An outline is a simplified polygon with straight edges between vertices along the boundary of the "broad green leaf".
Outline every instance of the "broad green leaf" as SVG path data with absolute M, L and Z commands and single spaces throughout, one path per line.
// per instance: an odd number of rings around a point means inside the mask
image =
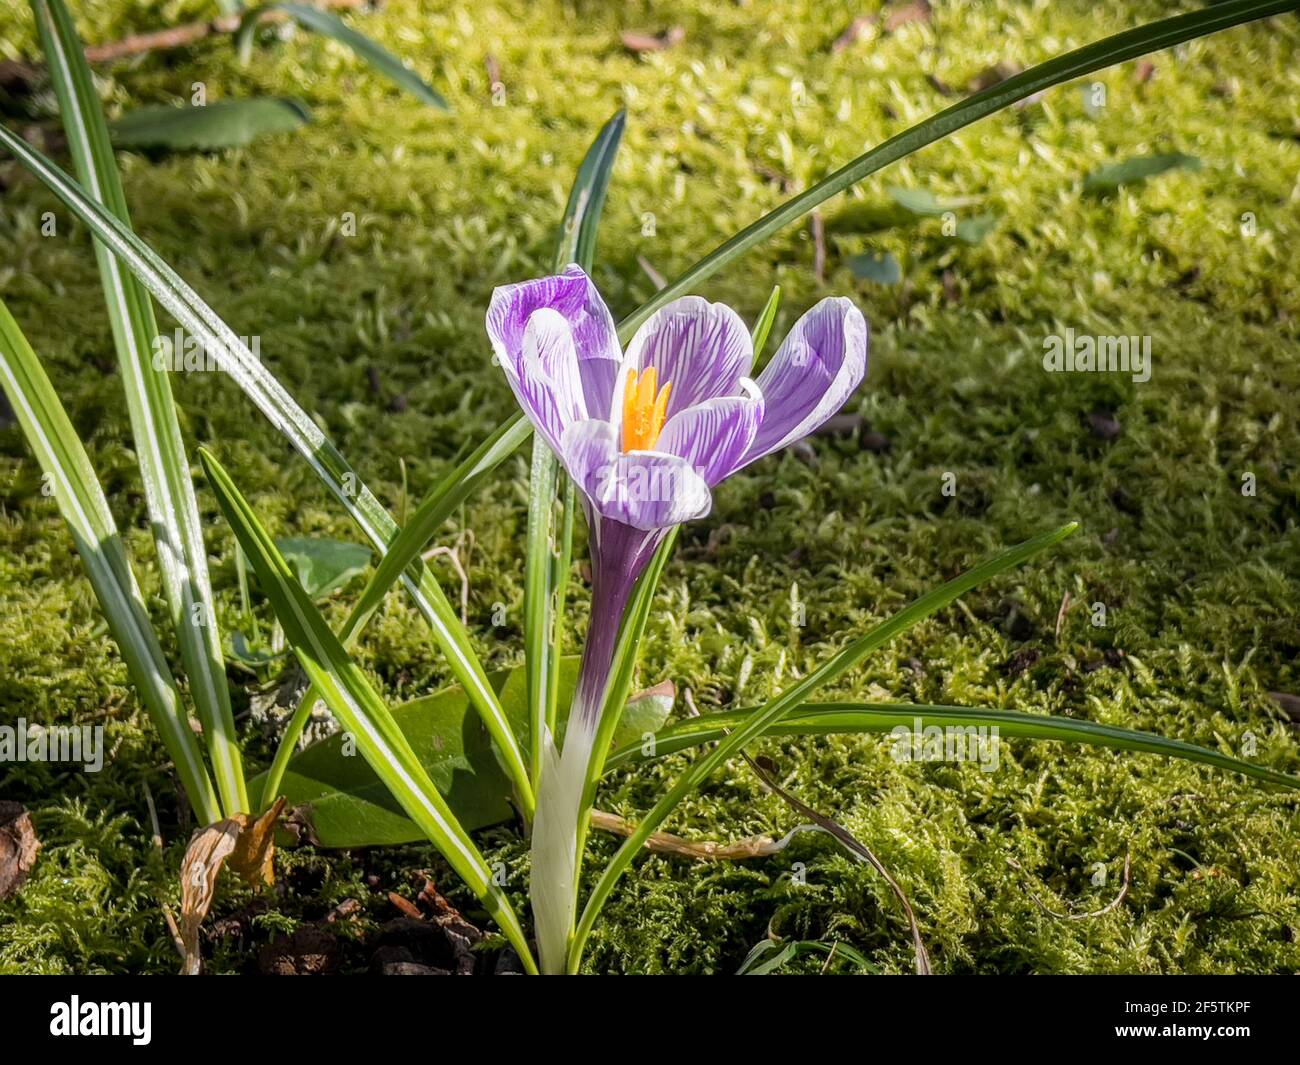
M 364 572 L 372 559 L 372 552 L 365 546 L 344 541 L 322 538 L 293 537 L 277 539 L 276 546 L 295 571 L 299 582 L 310 598 L 319 600 L 327 597 Z
M 996 227 L 998 219 L 996 215 L 988 214 L 982 214 L 959 220 L 956 229 L 956 236 L 965 243 L 972 245 L 978 244 Z
M 696 289 L 702 281 L 832 197 L 886 167 L 951 134 L 1014 103 L 1106 67 L 1244 23 L 1293 10 L 1296 0 L 1228 0 L 1127 30 L 1025 70 L 960 101 L 874 147 L 728 239 L 661 290 L 618 325 L 624 343 L 649 316 L 669 302 Z
M 912 189 L 896 186 L 889 186 L 886 191 L 894 201 L 910 213 L 924 217 L 937 217 L 949 212 L 955 212 L 979 202 L 980 197 L 956 197 L 941 201 L 926 189 Z
M 307 461 L 312 470 L 377 549 L 384 550 L 398 534 L 397 524 L 330 440 L 230 327 L 164 261 L 114 216 L 105 210 L 51 161 L 1 124 L 0 143 L 52 190 L 113 254 L 122 261 L 175 319 L 183 325 Z M 446 657 L 456 680 L 464 685 L 504 755 L 523 806 L 530 810 L 534 800 L 521 749 L 496 701 L 467 633 L 438 582 L 421 560 L 415 559 L 401 579 Z
M 999 737 L 1051 740 L 1156 754 L 1204 764 L 1244 775 L 1258 781 L 1300 790 L 1300 779 L 1206 748 L 1140 731 L 1078 719 L 1005 710 L 897 703 L 806 703 L 764 731 L 764 735 L 820 735 L 862 733 L 889 733 L 901 728 L 907 729 L 952 726 L 997 727 Z M 660 757 L 719 740 L 751 719 L 757 709 L 741 709 L 707 714 L 676 723 L 656 733 L 651 754 L 647 754 L 640 738 L 626 740 L 609 758 L 610 769 Z
M 303 102 L 285 98 L 248 98 L 216 101 L 202 106 L 150 106 L 124 113 L 110 128 L 113 144 L 125 148 L 157 148 L 208 151 L 244 146 L 263 136 L 290 132 L 311 121 L 311 113 Z
M 867 252 L 851 257 L 847 262 L 850 271 L 858 278 L 888 285 L 897 284 L 901 279 L 901 267 L 894 255 L 888 252 Z
M 178 691 L 137 586 L 108 504 L 88 457 L 47 375 L 4 302 L 0 299 L 0 384 L 49 484 L 81 558 L 92 587 L 136 689 L 175 766 L 196 817 L 205 825 L 221 819 L 222 811 Z
M 453 814 L 467 831 L 510 820 L 515 816 L 510 800 L 511 788 L 481 724 L 459 685 L 392 707 L 392 716 Z M 286 796 L 291 807 L 305 806 L 314 839 L 322 847 L 339 848 L 407 843 L 424 838 L 420 828 L 410 820 L 379 777 L 363 759 L 347 755 L 344 735 L 336 734 L 291 757 L 276 794 Z M 489 678 L 506 712 L 522 732 L 527 723 L 527 684 L 523 668 L 490 674 Z M 567 704 L 576 679 L 577 657 L 571 657 L 560 663 L 560 691 Z M 262 790 L 267 774 L 260 774 L 250 782 L 255 793 Z
M 451 109 L 447 101 L 399 58 L 369 37 L 353 29 L 335 14 L 302 3 L 272 3 L 248 12 L 244 17 L 236 34 L 236 48 L 242 62 L 247 63 L 251 50 L 252 40 L 258 21 L 266 14 L 273 11 L 283 12 L 304 28 L 334 40 L 348 48 L 377 71 L 428 105 L 447 111 Z
M 199 456 L 219 505 L 253 567 L 298 660 L 330 710 L 350 734 L 358 750 L 411 819 L 485 905 L 530 970 L 535 968 L 527 941 L 512 906 L 470 838 L 450 810 L 390 712 L 296 580 L 291 568 L 219 462 L 202 448 Z
M 612 739 L 616 749 L 628 744 L 635 745 L 656 734 L 662 729 L 671 713 L 675 699 L 675 691 L 671 682 L 666 682 L 627 700 Z
M 256 669 L 282 659 L 287 652 L 275 652 L 268 650 L 260 650 L 253 647 L 243 633 L 237 630 L 231 633 L 227 650 L 228 655 L 236 661 L 251 668 Z
M 1099 194 L 1113 191 L 1123 185 L 1142 181 L 1174 169 L 1199 170 L 1202 164 L 1197 157 L 1177 152 L 1136 156 L 1096 170 L 1085 177 L 1083 184 L 1084 192 Z
M 190 475 L 190 466 L 174 405 L 168 374 L 152 368 L 152 352 L 158 329 L 149 293 L 101 244 L 95 250 L 112 331 L 167 604 L 193 700 L 203 728 L 225 814 L 250 811 L 222 654 L 222 641 L 209 578 L 202 525 Z M 102 110 L 75 26 L 62 0 L 33 0 L 32 6 L 68 140 L 69 150 L 81 181 L 99 203 L 129 228 L 128 210 Z
M 795 683 L 749 718 L 689 767 L 645 817 L 616 853 L 589 896 L 573 938 L 569 958 L 569 970 L 576 973 L 585 943 L 602 906 L 613 887 L 649 837 L 680 802 L 705 781 L 719 765 L 809 699 L 814 692 L 860 663 L 866 656 L 961 595 L 1065 539 L 1079 527 L 1075 521 L 1051 532 L 1042 534 L 1005 551 L 915 600 L 912 604 L 852 642 L 802 680 Z

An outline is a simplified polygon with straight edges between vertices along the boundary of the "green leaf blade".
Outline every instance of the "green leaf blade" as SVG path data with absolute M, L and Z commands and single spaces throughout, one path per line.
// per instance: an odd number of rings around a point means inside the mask
M 156 369 L 151 362 L 158 330 L 149 293 L 101 244 L 95 250 L 125 394 L 135 447 L 170 614 L 195 706 L 202 724 L 225 814 L 249 811 L 249 802 L 222 654 L 222 642 L 208 570 L 202 525 L 167 371 Z M 72 155 L 80 179 L 100 203 L 128 228 L 131 221 L 97 92 L 75 26 L 63 0 L 31 0 Z
M 256 26 L 263 16 L 274 11 L 282 12 L 303 28 L 338 42 L 381 74 L 426 104 L 443 111 L 450 111 L 451 107 L 447 100 L 404 63 L 400 58 L 366 35 L 354 29 L 333 13 L 301 3 L 272 3 L 246 13 L 236 34 L 236 47 L 242 62 L 247 62 Z
M 889 733 L 899 728 L 959 726 L 997 727 L 999 736 L 1076 743 L 1168 756 L 1227 770 L 1269 784 L 1300 790 L 1300 779 L 1207 748 L 1149 733 L 1080 719 L 1007 710 L 898 703 L 881 704 L 828 702 L 806 703 L 764 731 L 763 735 L 809 736 L 860 733 Z M 608 764 L 611 769 L 655 757 L 661 757 L 724 738 L 727 732 L 743 725 L 757 711 L 744 709 L 707 714 L 671 725 L 656 734 L 653 755 L 646 755 L 641 740 L 626 743 L 611 755 Z
M 270 600 L 287 639 L 311 681 L 340 722 L 354 736 L 359 750 L 411 820 L 416 823 L 493 915 L 527 966 L 532 963 L 528 944 L 509 900 L 495 883 L 483 857 L 438 792 L 390 712 L 295 579 L 292 570 L 220 464 L 211 454 L 200 448 L 200 459 L 220 506 Z
M 160 148 L 179 151 L 184 150 L 212 151 L 245 146 L 262 137 L 292 132 L 311 121 L 311 112 L 303 102 L 288 98 L 246 98 L 215 101 L 201 106 L 183 106 L 161 105 L 144 107 L 124 113 L 110 128 L 112 143 L 121 148 Z
M 302 455 L 312 470 L 377 549 L 384 550 L 399 532 L 394 520 L 330 440 L 238 336 L 162 259 L 127 227 L 93 200 L 49 159 L 1 124 L 0 143 L 34 173 L 149 290 L 168 312 L 199 339 L 229 377 Z M 521 750 L 490 687 L 467 633 L 428 567 L 416 559 L 401 579 L 444 654 L 457 681 L 465 686 L 503 754 L 525 809 L 530 809 L 534 798 Z
M 195 815 L 206 825 L 221 819 L 222 811 L 178 691 L 128 563 L 127 557 L 103 492 L 86 453 L 47 375 L 5 304 L 0 299 L 0 384 L 40 465 L 45 472 L 93 588 L 136 689 L 175 766 Z
M 1055 530 L 1040 535 L 1004 551 L 924 595 L 886 621 L 856 639 L 804 679 L 789 687 L 694 763 L 675 782 L 614 855 L 588 899 L 576 931 L 570 955 L 570 970 L 576 973 L 582 951 L 601 906 L 640 848 L 669 813 L 722 763 L 776 723 L 797 706 L 807 701 L 816 690 L 838 678 L 875 650 L 973 588 L 1018 565 L 1076 532 L 1079 523 L 1071 522 Z

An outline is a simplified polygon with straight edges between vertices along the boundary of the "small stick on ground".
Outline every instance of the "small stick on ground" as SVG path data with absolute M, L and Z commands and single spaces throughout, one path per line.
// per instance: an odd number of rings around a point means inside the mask
M 1065 618 L 1072 604 L 1072 598 L 1068 589 L 1064 594 L 1056 619 L 1055 626 L 1055 640 L 1059 644 Z
M 667 280 L 653 266 L 643 255 L 637 255 L 637 262 L 643 271 L 656 287 L 656 290 L 661 290 L 667 286 Z
M 461 589 L 460 599 L 462 624 L 468 624 L 468 600 L 470 587 L 467 572 L 460 558 L 459 553 L 466 541 L 466 534 L 462 533 L 451 547 L 439 546 L 426 550 L 422 555 L 423 560 L 427 562 L 436 557 L 443 557 L 447 558 L 460 579 Z
M 824 283 L 825 279 L 826 249 L 824 225 L 822 217 L 818 211 L 812 211 L 809 218 L 809 227 L 814 249 L 813 260 L 813 272 L 816 282 L 820 285 Z
M 152 844 L 160 856 L 164 853 L 164 845 L 155 803 L 150 786 L 145 779 L 143 786 L 152 829 Z M 181 959 L 185 958 L 186 954 L 184 945 L 177 922 L 168 903 L 160 897 L 159 902 L 172 943 Z
M 1127 896 L 1130 886 L 1131 862 L 1131 852 L 1126 854 L 1122 875 L 1122 886 L 1115 898 L 1105 906 L 1097 910 L 1080 914 L 1064 914 L 1056 912 L 1047 907 L 1028 885 L 1024 886 L 1026 892 L 1040 910 L 1054 919 L 1075 921 L 1091 919 L 1102 916 L 1118 908 Z M 1023 871 L 1020 865 L 1013 859 L 1007 858 L 1008 865 L 1019 872 Z
M 644 844 L 645 850 L 674 856 L 705 860 L 728 860 L 735 861 L 768 856 L 778 853 L 789 843 L 789 837 L 777 841 L 766 835 L 757 835 L 726 843 L 714 841 L 690 841 L 670 833 L 654 832 Z M 618 815 L 595 809 L 591 810 L 591 827 L 625 837 L 631 836 L 637 830 L 637 825 Z
M 499 62 L 495 56 L 489 53 L 484 60 L 488 80 L 489 94 L 495 102 L 499 93 L 504 93 L 505 87 L 501 75 Z

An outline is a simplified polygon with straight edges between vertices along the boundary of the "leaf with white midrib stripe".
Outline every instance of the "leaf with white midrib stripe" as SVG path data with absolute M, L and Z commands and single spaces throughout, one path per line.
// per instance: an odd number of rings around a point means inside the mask
M 219 462 L 202 448 L 199 456 L 218 502 L 269 599 L 289 643 L 321 697 L 355 739 L 359 751 L 405 811 L 485 905 L 526 964 L 533 966 L 527 940 L 510 902 L 493 879 L 486 862 L 442 798 L 391 713 L 294 577 L 293 571 Z
M 365 535 L 382 552 L 399 533 L 396 523 L 317 425 L 231 329 L 164 261 L 116 218 L 86 196 L 83 190 L 51 161 L 1 124 L 0 142 L 48 186 L 145 285 L 164 308 L 197 338 L 231 379 L 295 447 Z M 417 558 L 401 578 L 444 653 L 457 682 L 463 685 L 501 752 L 526 812 L 533 806 L 532 789 L 519 744 L 472 647 L 467 632 L 429 569 Z
M 221 819 L 221 808 L 176 686 L 142 600 L 103 491 L 81 443 L 46 373 L 4 303 L 0 300 L 0 382 L 40 466 L 48 476 L 58 506 L 71 533 L 105 617 L 138 692 L 175 765 L 195 815 L 205 825 Z
M 167 603 L 195 707 L 202 725 L 225 815 L 250 811 L 231 705 L 201 523 L 167 372 L 152 367 L 152 349 L 158 330 L 149 294 L 101 244 L 95 248 L 127 402 L 128 411 Z M 131 224 L 106 125 L 81 44 L 63 0 L 31 0 L 76 170 L 89 193 L 126 226 Z

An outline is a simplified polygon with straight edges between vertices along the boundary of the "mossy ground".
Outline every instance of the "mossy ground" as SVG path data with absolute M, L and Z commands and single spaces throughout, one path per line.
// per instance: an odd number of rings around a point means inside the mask
M 1149 81 L 1130 64 L 1098 74 L 1107 102 L 1090 115 L 1077 84 L 979 124 L 827 204 L 828 270 L 817 283 L 807 227 L 795 227 L 714 278 L 702 290 L 753 317 L 776 282 L 786 291 L 777 337 L 821 294 L 852 293 L 875 330 L 869 380 L 848 405 L 893 443 L 884 454 L 819 437 L 815 468 L 791 455 L 768 459 L 717 491 L 714 515 L 689 532 L 666 574 L 641 671 L 691 688 L 704 708 L 770 693 L 869 624 L 993 549 L 1078 517 L 1074 539 L 908 633 L 852 674 L 837 694 L 1047 711 L 1146 729 L 1240 754 L 1253 735 L 1260 762 L 1296 773 L 1300 747 L 1268 691 L 1300 691 L 1297 280 L 1297 25 L 1290 16 L 1159 54 Z M 481 319 L 492 286 L 543 272 L 574 167 L 600 124 L 619 106 L 630 116 L 601 235 L 596 278 L 618 314 L 652 294 L 638 254 L 668 277 L 784 197 L 776 173 L 798 188 L 949 102 L 927 74 L 957 88 L 997 60 L 1028 64 L 1169 11 L 1165 3 L 938 2 L 933 19 L 830 51 L 862 5 L 843 3 L 522 3 L 454 5 L 391 0 L 361 26 L 410 59 L 456 106 L 452 116 L 421 108 L 332 45 L 306 35 L 263 48 L 244 70 L 225 39 L 101 70 L 109 108 L 184 99 L 202 81 L 210 99 L 275 92 L 308 100 L 316 121 L 296 135 L 217 155 L 120 156 L 137 229 L 242 334 L 260 336 L 263 358 L 393 509 L 428 489 L 460 446 L 480 438 L 512 408 L 508 390 L 488 360 Z M 1290 972 L 1300 969 L 1297 802 L 1225 774 L 1149 757 L 1011 740 L 992 775 L 970 765 L 899 765 L 879 738 L 763 743 L 782 781 L 872 845 L 910 894 L 939 972 Z M 189 827 L 61 523 L 17 430 L 0 433 L 0 712 L 46 723 L 105 722 L 113 758 L 100 775 L 5 765 L 1 792 L 30 806 L 44 847 L 29 885 L 0 909 L 0 971 L 168 971 L 176 965 L 160 917 Z M 598 972 L 729 972 L 770 926 L 784 935 L 849 941 L 885 972 L 910 970 L 906 929 L 882 880 L 820 836 L 801 836 L 778 859 L 723 866 L 647 857 L 617 890 L 588 957 Z M 94 459 L 148 591 L 158 602 L 152 550 L 87 233 L 16 166 L 0 163 L 0 292 L 43 357 Z M 189 375 L 175 382 L 189 436 L 214 448 L 277 535 L 355 535 L 304 465 L 220 375 Z M 218 940 L 210 970 L 246 971 L 259 943 L 350 896 L 363 900 L 362 930 L 393 913 L 383 893 L 410 890 L 409 869 L 440 867 L 428 848 L 366 853 L 283 852 L 279 892 L 243 939 Z M 518 627 L 492 628 L 492 604 L 520 605 L 527 458 L 520 454 L 445 532 L 472 531 L 470 622 L 489 664 L 519 661 Z M 363 663 L 393 701 L 429 692 L 447 675 L 409 602 L 395 593 L 363 642 Z M 713 839 L 787 829 L 799 820 L 736 763 L 673 817 L 672 830 Z M 1151 335 L 1152 379 L 1042 372 L 1042 338 L 1070 325 L 1081 333 Z M 945 238 L 938 218 L 894 226 L 888 184 L 978 198 L 999 225 L 976 247 Z M 201 1 L 77 5 L 86 39 L 104 41 L 209 13 Z M 1134 153 L 1191 152 L 1204 163 L 1101 198 L 1082 194 L 1083 174 Z M 613 781 L 600 803 L 634 818 L 683 763 L 675 758 Z M 225 624 L 237 625 L 231 537 L 203 492 Z M 854 279 L 843 261 L 866 246 L 895 253 L 905 281 L 889 288 Z M 0 59 L 37 53 L 25 3 L 0 0 Z M 679 47 L 636 58 L 620 47 L 619 30 L 685 27 Z M 1039 907 L 1097 909 L 1114 895 L 1128 853 L 1133 885 L 1123 905 L 1095 920 L 1057 921 Z M 526 852 L 510 831 L 483 837 L 524 883 Z M 167 850 L 154 852 L 142 782 L 157 795 Z M 1096 409 L 1114 412 L 1121 433 L 1106 441 L 1085 420 Z M 498 59 L 506 100 L 492 104 L 484 62 Z M 228 915 L 249 900 L 230 882 L 213 912 Z M 265 758 L 269 742 L 249 725 L 249 756 Z M 582 589 L 569 631 L 572 646 L 585 626 Z M 1107 604 L 1107 627 L 1090 624 L 1091 603 Z M 358 216 L 357 237 L 339 235 L 341 215 Z M 55 211 L 58 236 L 40 236 L 45 210 Z M 1064 594 L 1078 604 L 1053 631 Z M 251 678 L 233 673 L 242 708 Z M 598 838 L 589 868 L 613 850 Z M 48 119 L 48 95 L 26 104 Z

